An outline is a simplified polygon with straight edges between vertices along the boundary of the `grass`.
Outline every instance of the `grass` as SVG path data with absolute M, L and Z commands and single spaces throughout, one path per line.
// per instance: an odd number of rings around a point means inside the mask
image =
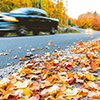
M 72 30 L 71 34 L 72 33 L 80 33 L 80 32 L 76 30 Z
M 6 33 L 5 36 L 17 36 L 17 34 L 15 33 Z M 48 34 L 50 33 L 48 32 L 39 32 L 39 35 Z M 31 31 L 26 34 L 28 35 L 33 35 L 33 33 Z
M 81 33 L 78 31 L 73 29 L 67 28 L 69 29 L 64 31 L 62 30 L 61 32 L 61 29 L 58 33 L 58 34 L 63 33 L 68 33 L 66 34 L 71 33 Z
M 6 33 L 5 36 L 16 36 L 16 34 L 14 33 Z
M 71 26 L 64 24 L 59 24 L 58 26 L 63 28 L 68 27 L 69 28 Z

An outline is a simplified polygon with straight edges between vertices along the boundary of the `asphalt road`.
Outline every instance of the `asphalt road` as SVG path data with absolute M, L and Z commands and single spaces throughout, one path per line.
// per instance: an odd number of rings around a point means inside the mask
M 85 34 L 85 31 L 82 29 L 77 29 L 83 33 L 74 33 L 64 34 L 66 33 L 51 35 L 46 35 L 30 36 L 24 36 L 18 37 L 16 36 L 0 37 L 0 54 L 3 53 L 0 57 L 0 68 L 3 68 L 8 66 L 7 63 L 10 63 L 12 65 L 18 64 L 18 62 L 20 62 L 19 58 L 23 58 L 26 54 L 27 56 L 27 52 L 31 52 L 34 54 L 32 55 L 39 54 L 43 55 L 43 53 L 48 52 L 52 52 L 59 47 L 62 49 L 66 49 L 68 47 L 66 46 L 75 45 L 72 43 L 76 42 L 81 41 L 85 42 L 86 41 L 95 39 L 99 37 L 100 37 L 100 32 L 96 31 L 95 31 L 91 34 Z M 52 40 L 54 45 L 55 44 L 58 46 L 53 46 L 51 45 L 49 49 L 46 49 L 46 46 L 48 46 L 49 40 Z M 33 48 L 37 49 L 35 51 L 31 51 L 32 47 Z M 14 59 L 14 58 L 17 54 L 18 58 L 19 59 Z M 19 47 L 23 47 L 21 49 L 17 48 Z M 5 54 L 4 53 L 8 53 L 8 55 L 4 55 Z M 38 51 L 37 48 L 40 48 Z M 41 49 L 42 48 L 44 49 Z

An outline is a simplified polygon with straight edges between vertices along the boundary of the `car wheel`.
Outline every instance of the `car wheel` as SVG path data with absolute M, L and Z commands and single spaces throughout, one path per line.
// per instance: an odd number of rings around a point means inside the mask
M 27 33 L 28 32 L 26 27 L 24 26 L 20 26 L 17 31 L 17 35 L 21 36 L 22 35 L 26 35 Z
M 33 35 L 38 35 L 39 33 L 39 31 L 37 30 L 33 30 Z
M 52 27 L 50 31 L 51 36 L 52 35 L 56 33 L 56 31 L 54 27 Z

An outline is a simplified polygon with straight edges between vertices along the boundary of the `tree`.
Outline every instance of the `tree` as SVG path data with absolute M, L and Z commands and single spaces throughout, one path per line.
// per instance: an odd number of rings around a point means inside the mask
M 80 28 L 91 28 L 95 30 L 100 30 L 100 16 L 96 11 L 92 13 L 90 12 L 85 13 L 87 14 L 82 14 L 78 17 L 77 24 Z
M 77 22 L 79 23 L 77 23 L 79 27 L 84 28 L 93 28 L 93 24 L 92 23 L 94 19 L 94 17 L 92 13 L 90 12 L 85 13 L 87 14 L 82 14 L 78 17 L 78 21 Z

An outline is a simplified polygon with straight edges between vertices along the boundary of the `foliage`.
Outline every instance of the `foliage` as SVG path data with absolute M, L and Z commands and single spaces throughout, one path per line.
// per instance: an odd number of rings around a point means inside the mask
M 66 13 L 67 9 L 63 6 L 63 4 L 62 0 L 60 1 L 58 1 L 56 7 L 56 15 L 57 17 L 60 21 L 60 23 L 66 23 L 66 21 L 68 17 L 67 18 Z M 62 13 L 61 14 L 61 12 L 62 12 Z
M 76 21 L 78 20 L 71 18 L 69 18 L 68 21 L 68 25 L 70 25 L 75 26 L 76 25 Z
M 84 14 L 82 14 L 78 17 L 77 22 L 76 22 L 79 27 L 82 28 L 86 28 L 84 29 L 89 28 L 91 28 L 95 30 L 100 30 L 100 16 L 99 13 L 98 15 L 96 11 L 92 13 L 90 12 L 88 12 Z
M 67 21 L 68 17 L 66 13 L 67 9 L 65 8 L 62 0 L 61 0 L 54 2 L 51 0 L 0 0 L 0 12 L 8 12 L 16 8 L 25 7 L 32 7 L 41 8 L 47 12 L 47 16 L 53 18 L 58 18 L 61 24 L 64 23 L 62 24 L 66 24 L 66 19 Z

